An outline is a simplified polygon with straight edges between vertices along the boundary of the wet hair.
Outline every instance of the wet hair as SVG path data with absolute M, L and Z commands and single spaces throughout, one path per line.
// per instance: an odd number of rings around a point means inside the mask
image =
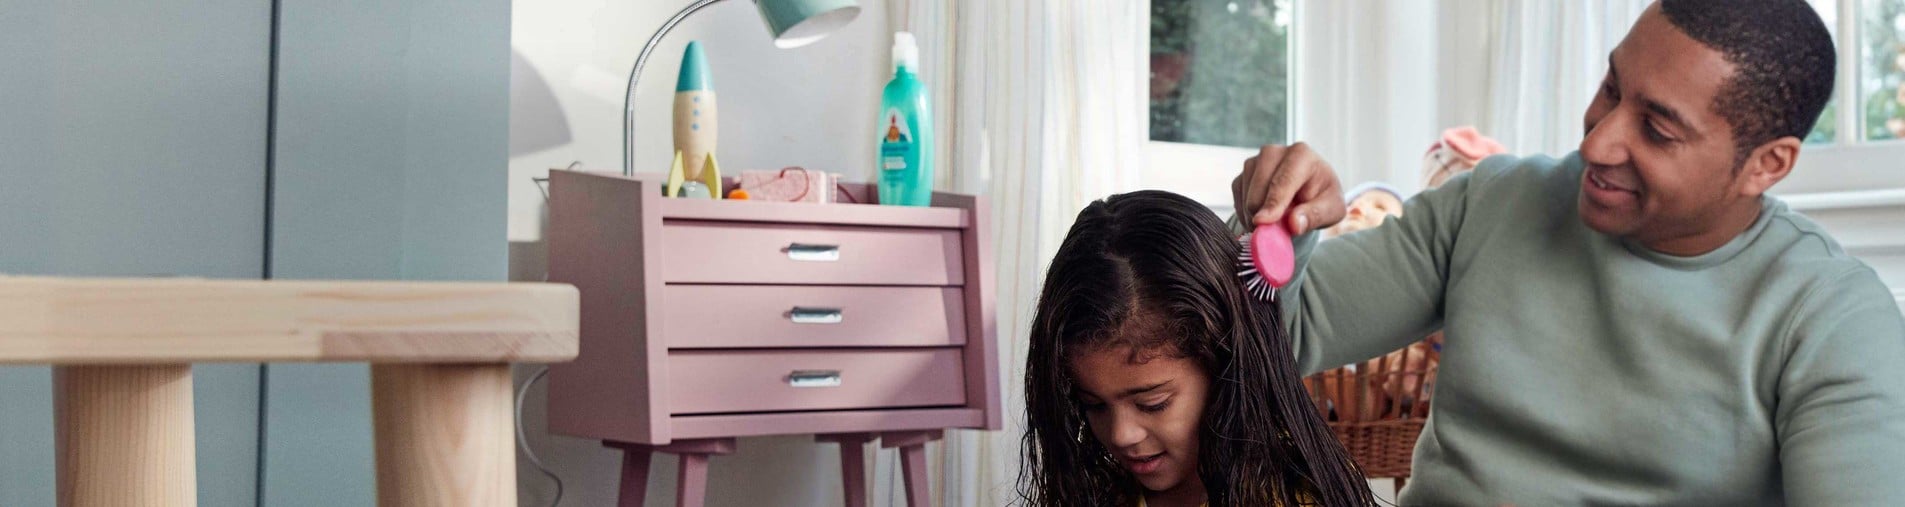
M 1302 384 L 1276 305 L 1247 295 L 1233 265 L 1240 249 L 1214 212 L 1188 198 L 1162 191 L 1141 191 L 1110 197 L 1090 204 L 1078 216 L 1048 270 L 1031 327 L 1025 380 L 1027 415 L 1019 493 L 1025 504 L 1040 506 L 1114 506 L 1134 504 L 1142 489 L 1091 432 L 1070 371 L 1071 358 L 1108 347 L 1131 346 L 1134 353 L 1192 358 L 1212 379 L 1200 430 L 1198 472 L 1212 507 L 1288 505 L 1365 506 L 1374 504 L 1366 479 L 1327 427 Z
M 1833 92 L 1836 73 L 1836 53 L 1830 33 L 1817 12 L 1805 0 L 1661 0 L 1661 10 L 1669 22 L 1696 41 L 1723 54 L 1737 70 L 1723 84 L 1711 107 L 1731 125 L 1739 161 L 1763 143 L 1789 136 L 1804 139 L 1814 127 Z

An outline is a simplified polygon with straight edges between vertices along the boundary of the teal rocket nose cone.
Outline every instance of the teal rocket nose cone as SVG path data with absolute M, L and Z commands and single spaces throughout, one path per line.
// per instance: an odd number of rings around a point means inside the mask
M 683 55 L 678 79 L 677 92 L 686 91 L 710 91 L 712 84 L 709 71 L 704 53 L 698 41 L 691 41 L 687 46 Z

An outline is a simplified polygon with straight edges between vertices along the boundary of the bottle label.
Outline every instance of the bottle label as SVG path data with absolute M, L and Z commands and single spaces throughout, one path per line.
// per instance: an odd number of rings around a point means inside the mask
M 903 170 L 909 168 L 911 156 L 915 148 L 915 140 L 910 123 L 898 109 L 888 109 L 883 116 L 883 132 L 880 138 L 881 159 L 880 166 L 882 170 Z

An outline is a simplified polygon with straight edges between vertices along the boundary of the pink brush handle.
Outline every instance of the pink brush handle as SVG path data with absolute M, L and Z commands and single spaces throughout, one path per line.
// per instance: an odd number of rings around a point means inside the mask
M 1291 237 L 1281 223 L 1271 223 L 1256 226 L 1250 239 L 1253 267 L 1274 287 L 1281 288 L 1289 283 L 1294 274 L 1295 256 Z

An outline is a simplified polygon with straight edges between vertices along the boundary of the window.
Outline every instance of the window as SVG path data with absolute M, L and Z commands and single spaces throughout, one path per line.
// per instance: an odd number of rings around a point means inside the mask
M 1837 115 L 1841 98 L 1841 92 L 1836 91 L 1815 125 L 1813 130 L 1804 141 L 1811 144 L 1831 144 L 1836 141 L 1838 128 Z M 1838 0 L 1807 0 L 1817 10 L 1826 26 L 1836 40 L 1838 39 L 1839 13 Z
M 1834 98 L 1822 113 L 1794 172 L 1773 191 L 1777 194 L 1789 196 L 1827 192 L 1905 192 L 1905 141 L 1905 91 L 1905 27 L 1905 0 L 1809 0 L 1832 30 L 1839 53 L 1840 66 Z
M 1144 187 L 1175 191 L 1207 204 L 1222 216 L 1230 213 L 1229 183 L 1240 168 L 1238 164 L 1264 144 L 1289 142 L 1291 119 L 1294 0 L 1150 0 L 1150 36 L 1149 143 L 1145 150 L 1148 161 L 1143 172 Z
M 1863 0 L 1858 7 L 1860 12 L 1857 43 L 1860 54 L 1857 72 L 1858 93 L 1861 98 L 1859 129 L 1867 141 L 1891 140 L 1905 138 L 1905 0 Z
M 1155 0 L 1151 1 L 1150 41 L 1150 140 L 1254 149 L 1266 142 L 1283 142 L 1288 138 L 1289 84 L 1289 50 L 1292 0 Z
M 1839 80 L 1842 84 L 1806 141 L 1817 144 L 1852 144 L 1905 138 L 1905 85 L 1905 37 L 1905 0 L 1809 0 L 1828 26 L 1841 49 L 1841 58 L 1851 60 L 1851 65 L 1842 65 Z M 1841 15 L 1850 12 L 1850 16 L 1841 21 Z M 1846 100 L 1848 92 L 1857 100 Z

